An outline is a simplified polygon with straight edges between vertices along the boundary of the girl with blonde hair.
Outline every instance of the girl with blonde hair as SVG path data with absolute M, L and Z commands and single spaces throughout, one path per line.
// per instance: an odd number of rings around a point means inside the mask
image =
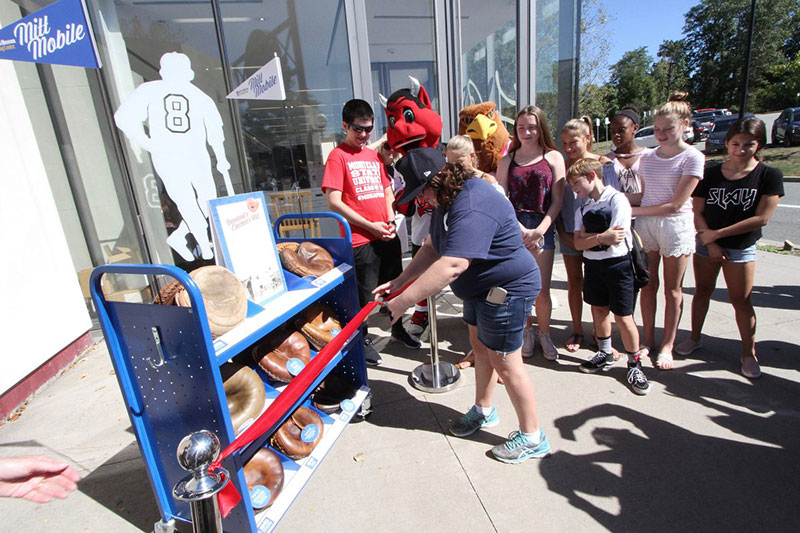
M 695 251 L 695 227 L 690 196 L 703 176 L 705 159 L 703 154 L 682 139 L 683 131 L 689 124 L 691 109 L 684 92 L 678 91 L 655 112 L 654 133 L 659 145 L 657 149 L 641 156 L 639 166 L 643 189 L 643 193 L 631 195 L 633 204 L 639 203 L 640 207 L 633 207 L 632 214 L 637 217 L 636 228 L 648 257 L 650 268 L 650 283 L 641 290 L 641 306 L 643 329 L 643 356 L 655 348 L 655 319 L 659 286 L 659 269 L 663 262 L 663 291 L 665 300 L 663 338 L 656 352 L 655 365 L 662 370 L 673 369 L 673 350 L 683 303 L 682 284 L 689 258 Z

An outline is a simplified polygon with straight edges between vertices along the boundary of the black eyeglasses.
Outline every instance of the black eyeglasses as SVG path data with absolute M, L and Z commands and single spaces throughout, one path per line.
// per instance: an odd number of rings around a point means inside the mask
M 358 133 L 370 133 L 373 129 L 373 125 L 365 126 L 363 126 L 355 124 L 349 124 L 349 127 Z

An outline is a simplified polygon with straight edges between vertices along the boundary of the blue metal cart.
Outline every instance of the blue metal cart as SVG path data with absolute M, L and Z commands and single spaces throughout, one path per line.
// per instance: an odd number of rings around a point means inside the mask
M 264 307 L 248 301 L 248 317 L 233 330 L 212 341 L 201 295 L 195 283 L 182 269 L 169 265 L 112 264 L 96 268 L 91 277 L 91 291 L 116 374 L 161 515 L 156 531 L 170 531 L 175 520 L 191 521 L 189 505 L 172 497 L 172 487 L 187 474 L 177 463 L 176 450 L 181 438 L 202 428 L 215 432 L 224 449 L 235 437 L 219 367 L 234 358 L 255 368 L 264 383 L 268 403 L 283 393 L 284 385 L 272 381 L 253 362 L 249 354 L 253 345 L 315 302 L 325 303 L 336 311 L 343 323 L 350 321 L 359 309 L 352 255 L 350 227 L 343 218 L 333 213 L 310 213 L 303 218 L 335 218 L 342 228 L 342 237 L 307 239 L 326 248 L 334 259 L 335 269 L 318 278 L 301 278 L 285 271 L 288 291 Z M 260 439 L 222 462 L 243 499 L 222 523 L 225 532 L 271 531 L 289 507 L 362 403 L 368 392 L 361 334 L 355 333 L 336 356 L 313 380 L 312 385 L 290 398 L 292 407 L 278 417 Z M 297 462 L 281 455 L 285 473 L 284 490 L 272 506 L 257 515 L 253 513 L 242 467 L 261 447 L 267 446 L 270 436 L 299 405 L 312 408 L 308 396 L 328 374 L 333 372 L 345 377 L 355 385 L 357 392 L 349 409 L 333 415 L 320 414 L 325 426 L 322 440 L 309 457 Z M 192 306 L 188 308 L 155 304 L 107 301 L 101 287 L 102 275 L 129 275 L 162 276 L 178 280 L 187 290 Z M 304 217 L 295 213 L 277 218 L 273 229 L 277 243 L 298 239 L 280 239 L 278 229 L 283 220 Z

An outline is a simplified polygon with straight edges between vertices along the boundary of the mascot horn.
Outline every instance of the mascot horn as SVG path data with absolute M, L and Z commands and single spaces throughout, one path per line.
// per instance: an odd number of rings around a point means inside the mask
M 509 134 L 504 125 L 494 102 L 483 102 L 463 108 L 459 113 L 459 135 L 467 135 L 472 138 L 477 158 L 477 168 L 486 173 L 495 174 L 500 158 L 507 153 L 509 145 Z
M 417 79 L 409 76 L 410 87 L 395 91 L 387 100 L 383 95 L 379 95 L 381 103 L 385 109 L 388 123 L 387 140 L 392 150 L 404 154 L 411 149 L 421 147 L 436 147 L 439 143 L 442 131 L 442 120 L 439 114 L 433 111 L 430 98 L 427 92 Z

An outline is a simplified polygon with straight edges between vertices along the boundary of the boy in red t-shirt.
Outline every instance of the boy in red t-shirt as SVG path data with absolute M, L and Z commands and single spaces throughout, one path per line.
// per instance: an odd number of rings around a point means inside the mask
M 401 246 L 394 229 L 395 212 L 393 208 L 394 198 L 390 180 L 378 153 L 366 146 L 373 126 L 374 114 L 370 105 L 364 100 L 352 99 L 344 105 L 342 115 L 345 138 L 329 155 L 325 167 L 322 184 L 329 208 L 344 217 L 351 226 L 355 268 L 360 304 L 364 306 L 372 300 L 372 290 L 379 284 L 394 278 L 402 271 Z M 420 340 L 407 332 L 399 319 L 392 327 L 392 338 L 411 348 L 420 348 Z M 370 340 L 365 336 L 365 355 L 368 364 L 377 365 L 381 363 L 381 358 L 371 346 Z

